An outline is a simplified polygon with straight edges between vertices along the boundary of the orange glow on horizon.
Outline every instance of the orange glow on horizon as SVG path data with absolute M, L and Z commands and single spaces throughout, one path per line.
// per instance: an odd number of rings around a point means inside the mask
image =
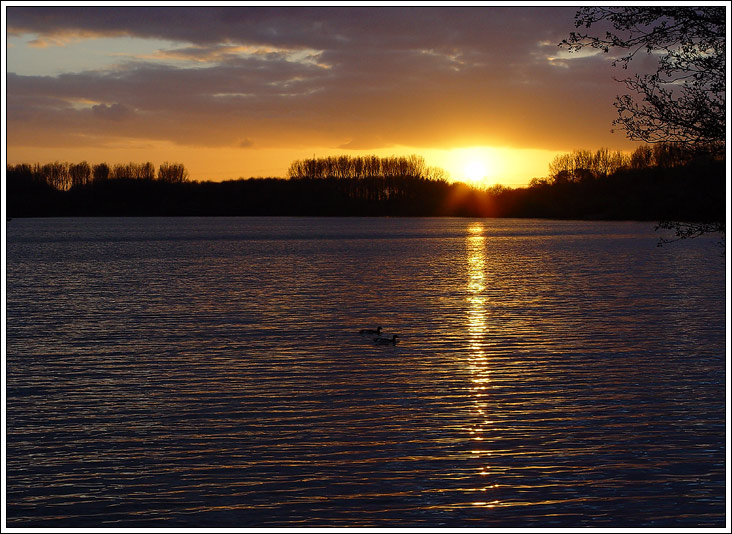
M 451 181 L 461 181 L 473 186 L 481 188 L 488 187 L 498 184 L 510 187 L 527 186 L 532 178 L 547 176 L 549 164 L 560 151 L 487 146 L 483 145 L 442 150 L 425 150 L 425 157 L 430 164 L 443 168 L 450 173 Z
M 373 154 L 380 157 L 410 155 L 423 156 L 428 166 L 441 168 L 447 172 L 449 181 L 459 181 L 481 188 L 499 184 L 511 187 L 526 186 L 532 178 L 547 176 L 549 163 L 560 152 L 545 150 L 482 146 L 447 148 L 443 149 L 399 146 L 366 150 L 349 150 L 319 147 L 308 148 L 252 147 L 247 148 L 186 146 L 151 140 L 145 142 L 121 142 L 112 146 L 81 147 L 67 146 L 39 149 L 35 147 L 8 147 L 8 164 L 31 163 L 47 163 L 57 161 L 117 164 L 132 162 L 151 162 L 156 168 L 164 161 L 182 163 L 194 181 L 219 181 L 255 177 L 286 177 L 289 166 L 294 160 L 342 155 L 361 156 Z

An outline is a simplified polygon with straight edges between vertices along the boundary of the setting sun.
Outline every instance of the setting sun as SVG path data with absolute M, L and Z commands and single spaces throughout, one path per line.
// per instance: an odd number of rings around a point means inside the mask
M 447 149 L 413 148 L 412 152 L 424 155 L 428 163 L 448 171 L 451 181 L 460 181 L 479 188 L 490 187 L 497 184 L 512 187 L 522 187 L 528 185 L 531 178 L 545 176 L 548 164 L 559 152 L 549 150 L 500 146 L 491 146 L 482 145 Z
M 501 180 L 502 175 L 505 171 L 505 162 L 507 154 L 499 148 L 483 146 L 476 146 L 472 147 L 458 148 L 447 151 L 442 159 L 440 166 L 444 167 L 450 174 L 452 179 L 456 181 L 462 181 L 471 185 L 481 187 L 489 186 Z
M 490 185 L 498 178 L 497 174 L 497 170 L 502 167 L 499 151 L 495 148 L 482 146 L 458 148 L 448 152 L 444 166 L 450 173 L 454 180 L 463 181 L 471 185 L 479 186 L 486 186 Z
M 478 183 L 483 181 L 487 173 L 487 169 L 485 163 L 479 159 L 468 159 L 463 166 L 463 171 L 465 178 L 471 182 Z

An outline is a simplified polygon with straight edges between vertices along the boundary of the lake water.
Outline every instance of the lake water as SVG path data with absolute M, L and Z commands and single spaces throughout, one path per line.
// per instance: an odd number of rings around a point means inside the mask
M 7 527 L 725 527 L 725 260 L 711 238 L 658 247 L 653 223 L 469 219 L 125 218 L 117 219 L 15 219 L 7 224 Z M 399 336 L 397 345 L 378 345 L 358 329 L 378 326 Z

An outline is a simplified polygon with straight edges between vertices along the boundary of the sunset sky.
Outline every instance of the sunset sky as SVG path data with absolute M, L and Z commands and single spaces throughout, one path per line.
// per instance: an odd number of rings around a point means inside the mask
M 544 176 L 554 155 L 580 148 L 633 150 L 622 132 L 611 133 L 615 96 L 625 88 L 612 77 L 622 76 L 606 54 L 570 54 L 556 45 L 573 30 L 576 7 L 540 7 L 452 6 L 438 7 L 339 6 L 115 7 L 29 7 L 5 3 L 7 163 L 58 161 L 184 163 L 194 180 L 219 180 L 255 176 L 284 176 L 292 160 L 338 154 L 423 155 L 428 163 L 448 170 L 452 179 L 484 184 L 526 185 L 532 177 Z

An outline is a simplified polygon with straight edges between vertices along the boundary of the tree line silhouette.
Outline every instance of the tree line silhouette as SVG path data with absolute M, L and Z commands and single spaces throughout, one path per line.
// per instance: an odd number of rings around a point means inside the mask
M 7 167 L 8 175 L 12 174 L 15 179 L 36 182 L 44 182 L 55 189 L 66 191 L 74 187 L 85 186 L 93 182 L 99 182 L 111 179 L 157 180 L 170 183 L 180 183 L 188 180 L 188 173 L 183 164 L 164 162 L 156 172 L 153 164 L 149 162 L 143 163 L 137 163 L 117 164 L 111 167 L 105 163 L 91 165 L 85 161 L 78 163 L 57 162 L 31 165 L 26 163 Z
M 287 178 L 251 178 L 219 182 L 190 180 L 186 168 L 180 163 L 163 163 L 156 171 L 152 163 L 115 165 L 79 163 L 20 164 L 7 166 L 7 204 L 9 217 L 70 216 L 228 216 L 267 215 L 311 216 L 432 216 L 521 217 L 581 219 L 725 221 L 725 162 L 716 152 L 692 151 L 671 143 L 641 146 L 629 155 L 602 148 L 596 151 L 580 150 L 558 156 L 550 165 L 548 177 L 533 179 L 528 187 L 510 188 L 499 185 L 484 189 L 450 181 L 442 169 L 427 166 L 421 156 L 380 158 L 376 156 L 312 158 L 291 163 Z
M 587 150 L 576 150 L 570 153 L 556 156 L 549 166 L 549 179 L 552 183 L 573 182 L 589 179 L 605 178 L 620 171 L 629 169 L 642 170 L 654 167 L 667 168 L 684 166 L 699 158 L 711 158 L 722 153 L 724 149 L 716 144 L 709 144 L 702 149 L 697 147 L 693 150 L 676 143 L 665 142 L 652 145 L 642 144 L 629 154 L 625 154 L 620 151 L 612 151 L 603 147 L 594 152 Z
M 361 179 L 379 177 L 386 178 L 413 177 L 436 180 L 447 179 L 447 174 L 443 169 L 436 167 L 428 167 L 423 157 L 415 155 L 405 156 L 378 157 L 373 155 L 357 157 L 342 155 L 342 156 L 296 160 L 290 165 L 287 174 L 290 179 L 318 178 Z

